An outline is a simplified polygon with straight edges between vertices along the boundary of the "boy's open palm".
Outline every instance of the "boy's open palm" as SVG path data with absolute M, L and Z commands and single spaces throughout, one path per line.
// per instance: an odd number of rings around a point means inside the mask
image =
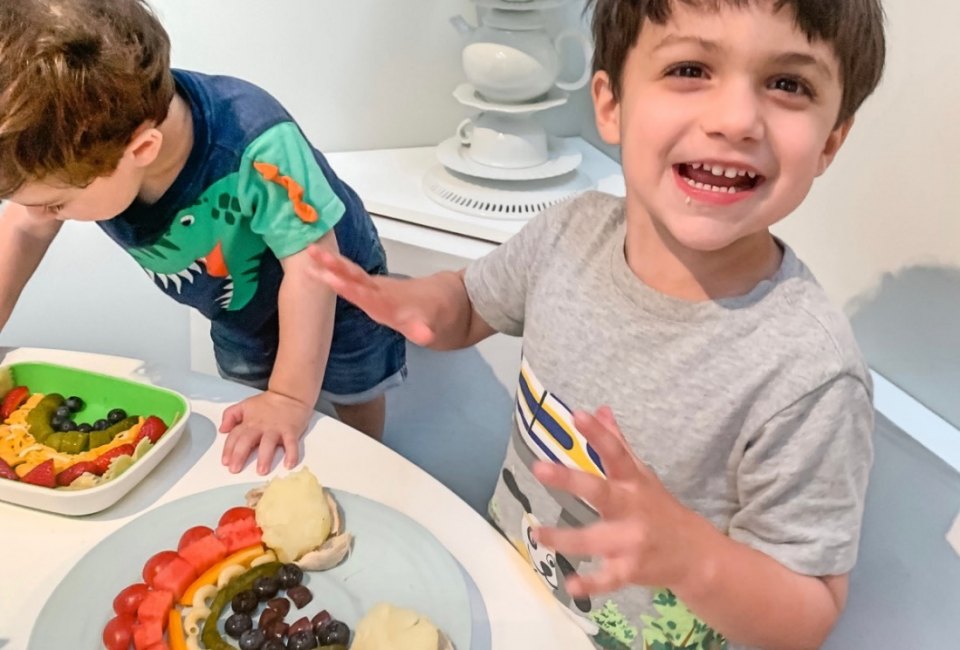
M 355 305 L 369 315 L 371 319 L 397 331 L 418 345 L 427 346 L 435 339 L 434 333 L 427 324 L 426 316 L 417 308 L 414 291 L 409 282 L 382 276 L 371 276 L 360 267 L 341 255 L 333 253 L 318 246 L 311 246 L 309 252 L 316 265 L 316 271 L 321 279 L 331 287 L 339 296 Z
M 673 588 L 687 580 L 700 553 L 699 545 L 716 531 L 709 522 L 684 506 L 671 495 L 653 472 L 636 457 L 621 433 L 609 407 L 600 407 L 594 416 L 584 412 L 575 413 L 575 425 L 598 454 L 606 474 L 604 478 L 551 463 L 539 462 L 534 465 L 534 475 L 546 486 L 567 492 L 587 502 L 599 513 L 600 522 L 580 528 L 539 528 L 536 534 L 538 541 L 560 553 L 570 556 L 590 556 L 603 558 L 602 568 L 595 573 L 567 578 L 567 590 L 574 596 L 610 592 L 632 584 Z
M 299 440 L 309 423 L 313 409 L 294 399 L 268 390 L 231 406 L 224 411 L 220 432 L 227 434 L 222 455 L 222 463 L 235 473 L 242 469 L 251 453 L 256 453 L 258 474 L 265 474 L 270 471 L 276 448 L 281 447 L 285 456 L 285 466 L 290 469 L 299 461 Z

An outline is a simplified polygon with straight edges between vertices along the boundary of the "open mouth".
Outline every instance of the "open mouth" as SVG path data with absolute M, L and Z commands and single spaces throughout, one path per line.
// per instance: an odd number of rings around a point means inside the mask
M 765 178 L 751 168 L 698 162 L 680 164 L 675 166 L 677 173 L 682 181 L 694 189 L 706 192 L 713 192 L 719 194 L 736 194 L 752 191 L 764 182 Z

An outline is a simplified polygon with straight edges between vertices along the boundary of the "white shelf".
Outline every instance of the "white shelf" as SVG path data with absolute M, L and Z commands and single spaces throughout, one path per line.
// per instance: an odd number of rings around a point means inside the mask
M 352 187 L 361 197 L 368 211 L 372 214 L 383 237 L 471 259 L 482 255 L 520 230 L 526 220 L 491 219 L 472 216 L 442 207 L 425 195 L 421 188 L 424 173 L 437 163 L 435 146 L 424 147 L 331 153 L 326 156 L 339 177 Z M 597 189 L 622 196 L 624 189 L 620 165 L 581 138 L 565 138 L 582 152 L 584 158 L 579 170 L 595 180 Z

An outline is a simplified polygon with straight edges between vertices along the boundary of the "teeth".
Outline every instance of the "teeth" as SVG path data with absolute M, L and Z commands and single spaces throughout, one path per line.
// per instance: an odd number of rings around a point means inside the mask
M 726 168 L 725 173 L 724 171 L 724 176 L 728 178 L 735 178 L 738 174 L 738 170 L 734 168 Z
M 194 276 L 190 271 L 185 269 L 186 270 L 181 271 L 176 275 L 183 278 L 191 283 L 194 281 Z
M 164 289 L 168 288 L 169 280 L 167 275 L 158 273 L 157 276 L 163 286 Z
M 194 272 L 198 274 L 202 274 L 203 273 L 203 269 L 202 268 L 198 262 L 195 262 L 189 266 L 187 270 Z
M 700 169 L 703 165 L 700 163 L 694 163 L 691 165 L 692 169 Z
M 748 177 L 752 179 L 756 178 L 757 174 L 755 172 L 749 171 L 747 173 Z
M 156 274 L 152 271 L 148 269 L 144 269 L 151 281 L 155 280 Z
M 690 168 L 694 170 L 702 169 L 707 172 L 711 173 L 716 176 L 724 176 L 728 178 L 734 178 L 738 176 L 748 176 L 752 179 L 758 175 L 754 172 L 732 167 L 727 167 L 719 165 L 713 165 L 705 163 L 695 162 L 697 163 L 689 163 Z
M 713 166 L 709 171 L 715 176 L 723 176 L 724 174 L 724 168 L 721 166 Z
M 705 184 L 691 179 L 684 179 L 690 186 L 700 190 L 709 191 L 720 193 L 725 193 L 734 194 L 738 192 L 737 188 L 733 187 L 728 188 Z

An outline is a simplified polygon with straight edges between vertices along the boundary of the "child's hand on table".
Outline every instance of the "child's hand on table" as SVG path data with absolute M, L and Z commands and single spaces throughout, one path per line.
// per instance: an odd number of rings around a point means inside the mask
M 257 470 L 259 474 L 269 473 L 276 447 L 282 447 L 285 458 L 285 467 L 290 468 L 296 465 L 299 459 L 299 438 L 304 433 L 313 413 L 313 408 L 295 399 L 269 390 L 244 400 L 226 409 L 220 427 L 220 432 L 227 434 L 222 455 L 222 462 L 233 473 L 240 472 L 252 452 L 257 451 Z
M 704 556 L 700 546 L 717 532 L 709 521 L 684 506 L 671 495 L 653 472 L 636 457 L 621 433 L 610 408 L 601 406 L 594 416 L 584 412 L 575 412 L 575 425 L 598 454 L 607 479 L 552 463 L 539 462 L 534 465 L 534 475 L 546 486 L 567 492 L 587 502 L 599 513 L 600 522 L 580 528 L 539 528 L 535 534 L 537 541 L 567 556 L 589 556 L 603 558 L 603 566 L 595 573 L 568 578 L 567 589 L 572 596 L 611 592 L 632 584 L 672 588 L 685 582 L 694 572 L 696 562 Z

